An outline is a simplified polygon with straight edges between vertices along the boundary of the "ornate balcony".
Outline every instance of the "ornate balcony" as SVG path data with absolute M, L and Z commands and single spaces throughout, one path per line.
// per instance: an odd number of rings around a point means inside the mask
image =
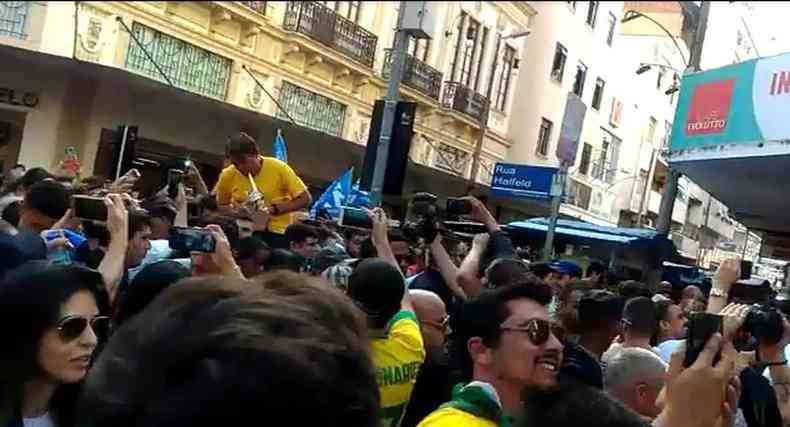
M 266 16 L 266 1 L 241 1 L 240 3 L 262 15 Z
M 458 82 L 445 82 L 444 90 L 441 102 L 442 106 L 446 108 L 451 108 L 468 116 L 481 123 L 487 123 L 489 107 L 489 100 L 484 96 Z
M 316 2 L 292 2 L 288 3 L 283 26 L 287 30 L 302 33 L 336 50 L 369 67 L 373 66 L 377 41 L 377 36 L 350 20 L 338 14 L 331 9 Z
M 405 60 L 402 80 L 404 84 L 438 101 L 441 89 L 442 73 L 411 55 L 407 55 Z M 392 59 L 392 49 L 385 49 L 385 56 L 382 71 L 383 78 L 389 78 Z

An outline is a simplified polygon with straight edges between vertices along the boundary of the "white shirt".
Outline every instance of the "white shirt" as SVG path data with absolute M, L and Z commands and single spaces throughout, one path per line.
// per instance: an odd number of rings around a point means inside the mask
M 22 419 L 24 427 L 55 427 L 54 423 L 48 412 L 40 416 L 28 418 L 24 416 Z

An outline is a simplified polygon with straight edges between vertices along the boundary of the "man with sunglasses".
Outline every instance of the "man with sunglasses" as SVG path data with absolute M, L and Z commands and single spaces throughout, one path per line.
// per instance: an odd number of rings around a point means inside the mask
M 478 298 L 466 302 L 452 319 L 453 334 L 452 357 L 457 357 L 467 384 L 455 388 L 452 399 L 422 421 L 419 427 L 442 427 L 446 426 L 489 427 L 508 425 L 513 418 L 520 416 L 522 391 L 525 387 L 543 389 L 555 387 L 562 360 L 562 343 L 553 335 L 548 313 L 544 307 L 551 299 L 551 291 L 545 284 L 539 283 L 528 285 L 519 283 L 483 292 Z
M 449 317 L 444 303 L 439 296 L 432 292 L 424 290 L 411 290 L 409 294 L 418 320 L 426 351 L 426 359 L 419 371 L 408 407 L 401 423 L 401 427 L 414 427 L 420 421 L 441 405 L 450 399 L 452 386 L 449 367 L 445 349 L 445 339 L 450 332 Z

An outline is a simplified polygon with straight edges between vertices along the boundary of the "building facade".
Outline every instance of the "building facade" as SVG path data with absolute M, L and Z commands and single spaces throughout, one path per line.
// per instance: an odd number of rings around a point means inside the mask
M 0 1 L 0 46 L 10 59 L 0 72 L 5 89 L 19 96 L 36 97 L 35 105 L 0 101 L 0 120 L 9 131 L 0 152 L 5 169 L 18 162 L 31 166 L 55 167 L 67 146 L 77 150 L 85 174 L 105 172 L 119 124 L 139 126 L 137 149 L 142 163 L 188 154 L 217 171 L 220 166 L 225 139 L 241 129 L 256 137 L 266 153 L 277 129 L 283 129 L 291 162 L 312 186 L 320 187 L 350 166 L 360 168 L 375 102 L 385 94 L 400 2 L 282 2 L 278 1 L 212 2 L 44 2 Z M 402 99 L 417 103 L 407 186 L 417 189 L 428 177 L 438 192 L 468 180 L 477 141 L 484 132 L 477 183 L 488 183 L 493 163 L 504 158 L 512 143 L 508 137 L 515 86 L 524 54 L 522 45 L 502 37 L 528 30 L 535 12 L 529 2 L 436 2 L 433 39 L 411 40 L 401 90 Z
M 535 4 L 538 14 L 532 34 L 525 41 L 526 52 L 525 59 L 529 65 L 519 76 L 518 88 L 519 93 L 512 113 L 520 118 L 510 124 L 509 135 L 514 142 L 507 155 L 512 162 L 546 166 L 558 166 L 555 154 L 568 92 L 575 92 L 587 107 L 575 164 L 570 170 L 565 200 L 560 209 L 561 215 L 603 225 L 615 225 L 618 219 L 614 209 L 615 194 L 608 188 L 614 184 L 620 164 L 620 152 L 623 144 L 622 121 L 622 86 L 619 78 L 621 53 L 619 49 L 618 33 L 623 9 L 623 2 L 540 2 Z M 547 202 L 533 211 L 533 215 L 546 215 L 549 211 Z

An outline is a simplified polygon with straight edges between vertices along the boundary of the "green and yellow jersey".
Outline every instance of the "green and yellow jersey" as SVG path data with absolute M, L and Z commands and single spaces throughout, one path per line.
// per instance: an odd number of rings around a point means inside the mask
M 376 372 L 376 377 L 380 395 L 381 427 L 398 427 L 404 414 L 414 387 L 419 369 L 423 363 L 426 355 L 422 338 L 416 317 L 411 311 L 401 310 L 389 322 L 386 329 L 386 335 L 374 338 L 371 342 L 371 354 Z

